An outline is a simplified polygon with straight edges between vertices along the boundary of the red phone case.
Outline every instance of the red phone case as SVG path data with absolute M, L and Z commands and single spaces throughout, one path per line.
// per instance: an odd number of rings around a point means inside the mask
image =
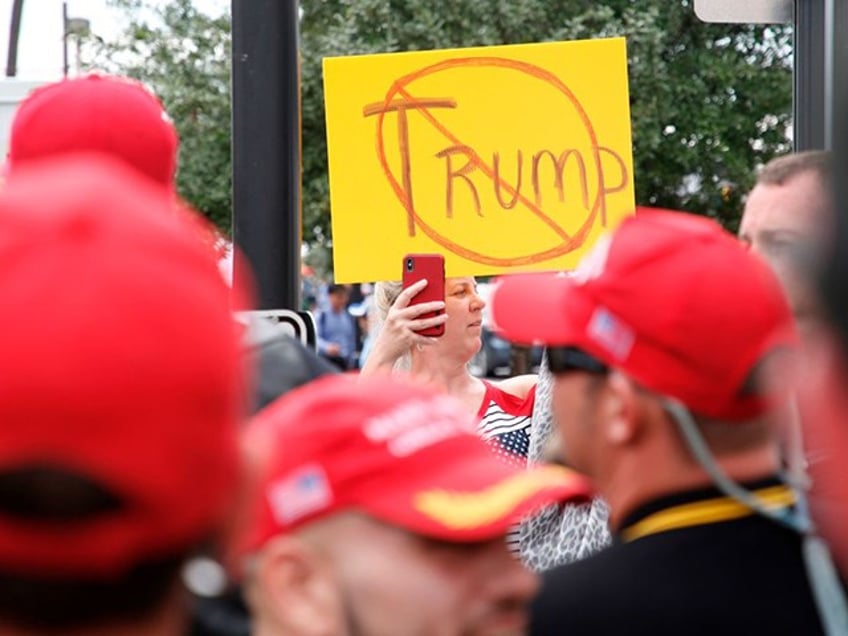
M 405 289 L 421 279 L 427 279 L 428 283 L 426 287 L 411 300 L 410 305 L 433 301 L 445 301 L 445 272 L 444 257 L 440 254 L 409 254 L 404 257 L 402 265 L 403 269 L 403 288 Z M 438 337 L 444 335 L 444 323 L 418 332 L 422 335 L 433 337 Z M 430 312 L 421 315 L 421 318 L 432 317 L 442 314 L 444 310 Z

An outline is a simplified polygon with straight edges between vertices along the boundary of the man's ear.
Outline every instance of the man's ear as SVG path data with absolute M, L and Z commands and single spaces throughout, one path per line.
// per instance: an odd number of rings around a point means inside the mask
M 331 568 L 320 554 L 305 541 L 295 535 L 281 536 L 273 537 L 263 548 L 259 556 L 252 587 L 248 596 L 255 626 L 253 634 L 291 633 L 306 636 L 336 636 L 344 633 L 343 618 L 340 599 Z
M 636 390 L 631 380 L 617 371 L 612 371 L 608 374 L 604 395 L 601 406 L 602 410 L 601 417 L 603 433 L 608 443 L 616 446 L 629 444 L 636 440 L 640 434 Z

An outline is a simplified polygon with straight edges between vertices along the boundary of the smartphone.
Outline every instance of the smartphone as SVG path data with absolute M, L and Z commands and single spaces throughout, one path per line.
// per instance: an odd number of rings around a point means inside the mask
M 427 279 L 428 285 L 411 300 L 410 305 L 434 301 L 445 301 L 445 266 L 443 254 L 407 254 L 403 259 L 403 288 L 405 289 L 422 279 Z M 418 332 L 422 335 L 433 337 L 438 337 L 444 335 L 444 323 Z M 438 311 L 421 314 L 421 318 L 434 317 L 444 313 L 444 309 Z

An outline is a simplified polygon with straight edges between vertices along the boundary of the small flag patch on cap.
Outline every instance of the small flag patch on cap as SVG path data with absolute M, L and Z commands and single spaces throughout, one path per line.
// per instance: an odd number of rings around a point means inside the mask
M 635 338 L 634 331 L 604 307 L 598 307 L 594 312 L 588 326 L 589 336 L 606 349 L 619 361 L 627 358 L 633 345 Z
M 322 467 L 316 463 L 304 467 L 275 484 L 268 491 L 269 503 L 275 517 L 279 523 L 288 524 L 306 516 L 330 506 L 333 500 L 332 492 L 326 475 Z

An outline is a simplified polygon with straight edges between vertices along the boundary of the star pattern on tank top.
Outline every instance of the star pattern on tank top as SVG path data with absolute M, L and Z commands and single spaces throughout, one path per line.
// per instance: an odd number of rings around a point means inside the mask
M 525 467 L 529 450 L 531 417 L 527 415 L 514 415 L 504 412 L 501 406 L 493 400 L 489 404 L 486 411 L 479 424 L 478 433 L 487 442 L 498 457 L 510 464 L 521 467 Z

